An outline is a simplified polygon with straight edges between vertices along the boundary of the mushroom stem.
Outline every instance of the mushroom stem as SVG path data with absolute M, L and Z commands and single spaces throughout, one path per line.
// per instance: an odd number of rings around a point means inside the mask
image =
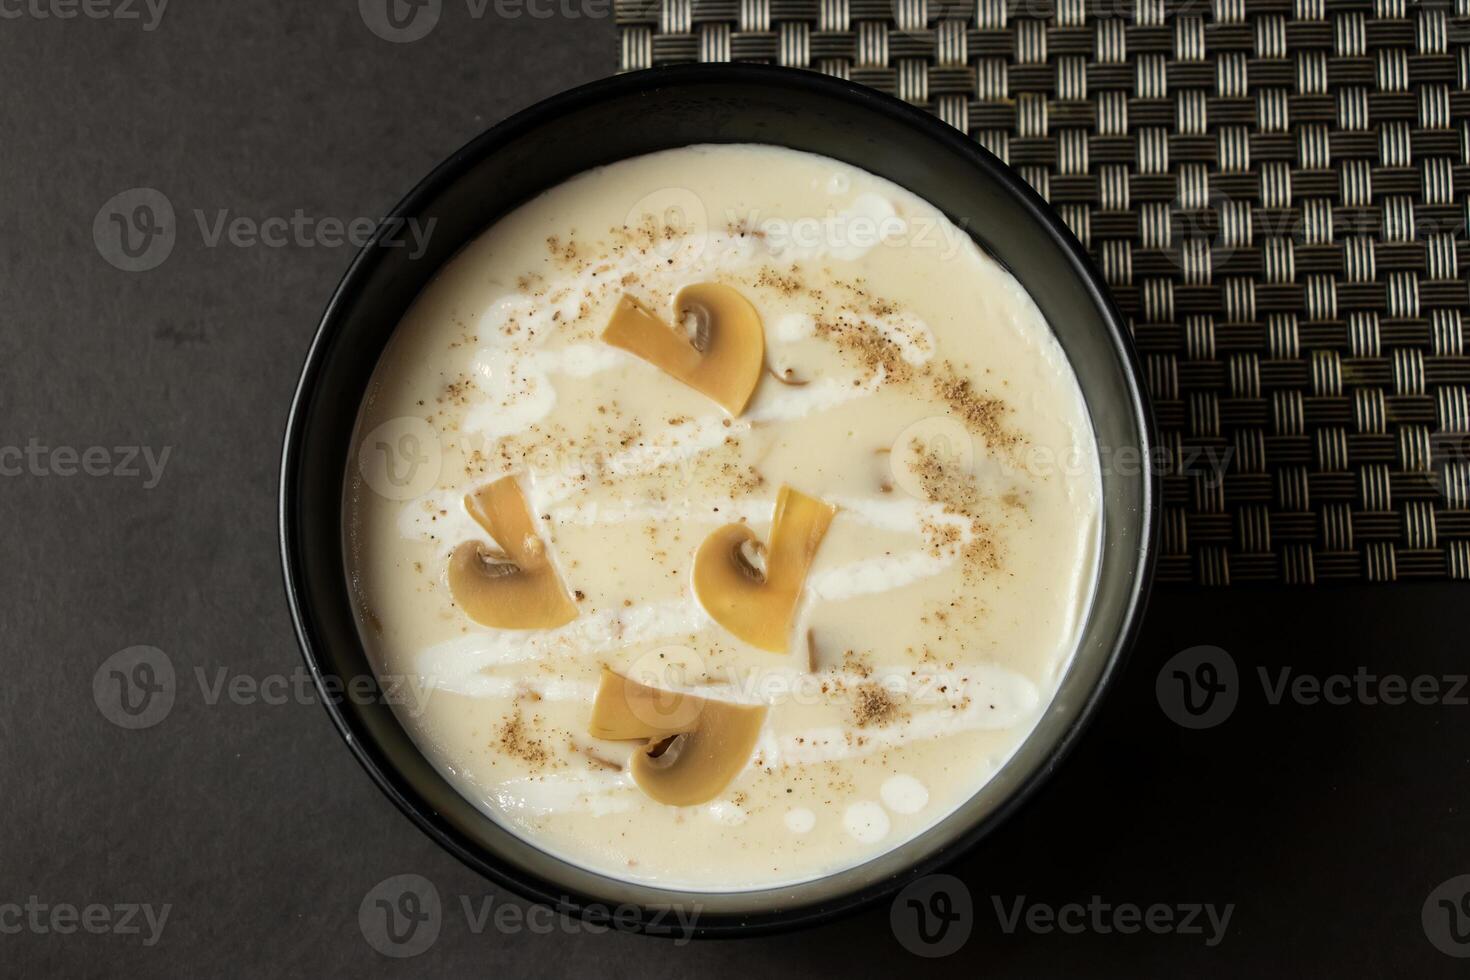
M 782 372 L 778 372 L 773 368 L 767 365 L 767 373 L 775 380 L 784 385 L 794 387 L 799 387 L 807 385 L 809 381 L 805 379 L 799 379 L 794 377 L 792 368 L 787 368 Z

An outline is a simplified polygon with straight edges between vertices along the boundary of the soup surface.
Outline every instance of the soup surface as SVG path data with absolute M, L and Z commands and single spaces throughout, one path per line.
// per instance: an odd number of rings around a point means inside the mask
M 911 193 L 844 163 L 770 146 L 693 146 L 621 162 L 572 178 L 509 214 L 461 251 L 413 304 L 382 358 L 360 414 L 354 465 L 347 479 L 346 553 L 361 633 L 400 717 L 430 760 L 480 809 L 533 844 L 592 870 L 678 889 L 736 890 L 798 882 L 843 869 L 901 844 L 952 812 L 993 776 L 1037 722 L 1069 664 L 1092 593 L 1099 525 L 1099 460 L 1075 377 L 1032 299 L 957 226 Z M 596 738 L 590 729 L 599 688 L 622 680 L 719 704 L 758 706 L 753 741 L 705 739 L 717 756 L 696 759 L 689 732 L 674 738 Z M 603 339 L 610 322 L 632 310 L 668 328 L 687 370 L 678 372 Z M 495 485 L 512 512 L 518 498 L 533 530 L 495 541 L 483 491 Z M 682 806 L 656 799 L 679 765 L 684 788 L 712 780 L 711 798 Z M 785 544 L 772 541 L 772 513 L 783 489 L 817 510 L 791 511 Z M 752 363 L 759 376 L 745 406 L 722 404 L 711 386 L 742 379 Z M 683 287 L 714 285 L 726 307 L 675 305 Z M 831 508 L 825 535 L 804 517 Z M 803 560 L 778 573 L 781 549 Z M 759 317 L 747 331 L 741 300 Z

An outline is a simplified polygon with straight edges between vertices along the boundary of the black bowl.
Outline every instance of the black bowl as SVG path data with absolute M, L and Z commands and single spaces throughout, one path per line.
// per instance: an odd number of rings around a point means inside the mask
M 818 921 L 867 904 L 947 861 L 994 829 L 1058 765 L 1088 720 L 1132 640 L 1151 574 L 1157 502 L 1148 411 L 1125 327 L 1091 264 L 1059 219 L 1015 174 L 965 136 L 915 108 L 866 88 L 819 74 L 759 66 L 711 65 L 658 69 L 609 78 L 552 98 L 503 122 L 453 155 L 407 196 L 352 265 L 326 309 L 296 391 L 285 440 L 280 500 L 281 544 L 287 592 L 304 657 L 347 744 L 381 788 L 419 827 L 470 867 L 530 898 L 590 917 L 621 909 L 616 924 L 639 931 L 667 931 L 661 908 L 699 909 L 697 935 L 751 934 Z M 996 776 L 962 807 L 921 836 L 863 865 L 802 885 L 734 893 L 690 893 L 612 879 L 553 858 L 495 823 L 458 794 L 421 754 L 383 699 L 329 697 L 373 677 L 354 620 L 343 561 L 344 490 L 355 420 L 370 376 L 398 321 L 441 265 L 486 227 L 539 192 L 592 167 L 663 149 L 712 142 L 768 143 L 821 154 L 885 177 L 933 203 L 1014 274 L 1037 302 L 1071 361 L 1087 403 L 1098 444 L 1138 464 L 1104 466 L 1102 548 L 1098 580 L 1078 652 L 1040 723 Z M 422 256 L 391 244 L 407 219 L 437 223 Z

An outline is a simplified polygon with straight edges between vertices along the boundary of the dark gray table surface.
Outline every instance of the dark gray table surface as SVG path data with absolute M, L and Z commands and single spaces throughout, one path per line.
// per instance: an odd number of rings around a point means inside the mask
M 367 29 L 354 0 L 169 3 L 158 21 L 141 1 L 8 0 L 0 5 L 0 204 L 5 279 L 0 304 L 0 548 L 5 683 L 0 686 L 0 975 L 368 976 L 415 973 L 527 976 L 945 975 L 1024 976 L 1449 975 L 1470 947 L 1447 930 L 1464 889 L 1449 880 L 1470 871 L 1467 709 L 1451 689 L 1466 668 L 1466 588 L 1447 585 L 1282 591 L 1159 591 L 1130 667 L 1080 750 L 1010 824 L 951 868 L 971 895 L 970 939 L 952 956 L 917 959 L 893 932 L 888 905 L 831 925 L 771 939 L 683 944 L 576 928 L 482 925 L 477 911 L 522 903 L 472 874 L 415 830 L 360 772 L 302 678 L 277 571 L 275 501 L 278 455 L 288 400 L 316 318 L 354 250 L 333 243 L 333 220 L 377 217 L 445 155 L 505 114 L 614 67 L 614 27 L 600 3 L 541 6 L 585 16 L 507 17 L 521 7 L 445 0 L 439 25 L 417 43 L 389 44 Z M 445 908 L 437 941 L 414 959 L 385 958 L 365 938 L 358 911 L 379 881 L 414 873 L 434 884 Z M 146 272 L 121 272 L 97 248 L 93 220 L 113 196 L 139 187 L 160 191 L 176 211 L 176 238 L 165 262 Z M 1224 648 L 1239 673 L 1236 709 L 1216 726 L 1194 731 L 1169 721 L 1155 682 L 1169 657 L 1202 644 Z M 177 673 L 176 701 L 161 723 L 136 731 L 111 723 L 93 693 L 111 655 L 138 645 L 162 650 Z M 1435 704 L 1371 705 L 1355 681 L 1347 704 L 1311 703 L 1310 691 L 1272 701 L 1281 668 L 1316 679 L 1362 671 L 1438 679 Z M 1119 907 L 1165 905 L 1177 921 L 1196 902 L 1231 908 L 1224 934 L 1113 930 Z M 236 244 L 212 234 L 222 216 L 242 228 L 294 226 L 283 243 Z M 1031 917 L 1081 904 L 1067 932 L 1032 917 L 1006 929 L 1018 900 Z

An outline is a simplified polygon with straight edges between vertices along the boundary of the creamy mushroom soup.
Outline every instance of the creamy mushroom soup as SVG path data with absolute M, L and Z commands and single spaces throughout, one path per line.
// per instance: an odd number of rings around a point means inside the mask
M 487 815 L 538 847 L 594 871 L 685 890 L 737 890 L 799 882 L 847 868 L 897 846 L 951 813 L 990 779 L 1031 731 L 1067 670 L 1092 593 L 1100 521 L 1097 449 L 1077 382 L 1033 300 L 957 226 L 913 194 L 851 166 L 782 148 L 728 145 L 687 147 L 622 162 L 577 176 L 511 212 L 461 251 L 413 304 L 382 358 L 361 411 L 347 498 L 346 550 L 361 633 L 402 721 L 443 774 Z

